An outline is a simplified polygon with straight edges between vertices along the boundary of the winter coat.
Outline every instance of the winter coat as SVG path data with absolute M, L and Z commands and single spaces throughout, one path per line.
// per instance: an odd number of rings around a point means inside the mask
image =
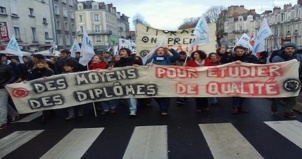
M 28 80 L 32 80 L 44 77 L 48 77 L 53 75 L 54 74 L 53 70 L 45 68 L 40 69 L 38 68 L 34 68 L 31 73 L 28 77 L 27 81 Z
M 104 69 L 108 68 L 107 67 L 107 63 L 103 61 L 99 63 L 91 63 L 89 66 L 89 70 Z
M 225 64 L 228 63 L 233 62 L 232 59 L 232 54 L 229 52 L 225 52 L 224 54 L 216 53 L 219 55 L 221 64 Z
M 175 62 L 178 58 L 179 60 L 179 53 L 173 49 L 168 50 L 174 55 L 172 56 L 168 55 L 160 56 L 158 56 L 155 52 L 154 55 L 147 60 L 146 63 L 147 64 L 152 62 L 153 64 L 160 65 L 172 65 L 172 62 Z
M 14 82 L 16 78 L 12 68 L 11 66 L 4 64 L 0 64 L 0 89 L 3 89 L 5 85 L 9 84 Z
M 137 61 L 132 57 L 130 56 L 126 58 L 122 57 L 121 56 L 120 60 L 115 63 L 114 67 L 118 67 L 133 66 Z

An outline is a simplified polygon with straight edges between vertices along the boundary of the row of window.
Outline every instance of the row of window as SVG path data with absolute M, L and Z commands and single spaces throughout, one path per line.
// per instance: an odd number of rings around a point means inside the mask
M 68 21 L 65 21 L 64 24 L 64 29 L 65 31 L 69 31 L 70 30 Z M 62 21 L 58 20 L 56 22 L 56 28 L 59 29 L 63 29 L 61 26 L 61 22 Z M 72 31 L 75 31 L 75 24 L 73 23 L 71 23 L 71 27 Z
M 16 38 L 16 40 L 22 40 L 21 37 L 20 32 L 20 28 L 16 26 L 13 27 L 14 34 Z M 36 32 L 36 28 L 35 27 L 31 27 L 32 41 L 37 41 Z M 49 36 L 48 32 L 45 32 L 45 39 L 48 39 L 49 37 Z
M 58 15 L 61 15 L 59 7 L 55 5 L 54 8 L 54 13 Z M 68 17 L 68 12 L 66 7 L 62 7 L 63 9 L 63 15 L 64 17 Z M 74 18 L 74 14 L 73 10 L 69 10 L 70 16 L 72 18 Z
M 300 9 L 302 8 L 294 8 L 296 9 L 291 9 L 293 10 L 283 12 L 283 11 L 277 14 L 272 14 L 267 17 L 269 18 L 267 18 L 269 23 L 274 23 L 287 21 L 295 18 L 300 18 L 301 16 Z
M 70 36 L 71 37 L 70 35 L 65 35 L 66 46 L 67 45 L 68 45 L 72 44 L 74 39 L 75 39 L 75 35 L 74 37 L 73 35 L 71 40 Z M 64 39 L 63 35 L 59 34 L 57 36 L 58 40 L 57 44 L 62 45 L 63 43 L 63 37 Z

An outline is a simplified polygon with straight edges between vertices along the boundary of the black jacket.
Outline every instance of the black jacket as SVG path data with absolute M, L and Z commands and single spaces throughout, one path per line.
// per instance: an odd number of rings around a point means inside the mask
M 78 62 L 74 59 L 76 58 L 69 57 L 64 59 L 61 58 L 56 61 L 55 66 L 55 71 L 54 69 L 55 74 L 62 74 L 64 71 L 64 67 L 65 63 L 73 63 L 76 68 L 74 68 L 76 73 L 76 70 L 77 72 L 79 65 L 78 67 Z
M 241 56 L 237 56 L 236 54 L 234 55 L 233 56 L 232 60 L 234 61 L 238 61 L 238 60 L 242 62 L 249 63 L 253 63 L 258 64 L 260 63 L 257 57 L 253 55 L 249 55 L 245 54 Z
M 45 68 L 42 69 L 34 68 L 31 73 L 28 77 L 27 81 L 28 80 L 32 80 L 44 77 L 52 76 L 54 74 L 53 70 Z
M 114 67 L 118 67 L 133 66 L 134 64 L 138 64 L 138 60 L 137 62 L 133 57 L 129 56 L 128 58 L 121 57 L 119 61 L 114 65 Z
M 232 54 L 230 52 L 226 52 L 223 54 L 218 53 L 218 56 L 219 54 L 221 64 L 224 64 L 232 62 Z
M 16 78 L 12 68 L 11 66 L 4 64 L 0 64 L 0 89 L 3 89 L 5 85 L 9 84 L 14 82 Z

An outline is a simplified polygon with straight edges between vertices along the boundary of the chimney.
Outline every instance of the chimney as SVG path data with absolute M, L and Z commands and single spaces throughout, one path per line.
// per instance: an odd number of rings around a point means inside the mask
M 265 10 L 267 11 L 263 12 L 263 14 L 268 15 L 273 12 L 270 10 Z
M 281 10 L 281 8 L 276 6 L 273 8 L 273 12 L 275 13 L 279 13 Z
M 282 9 L 287 10 L 289 9 L 293 6 L 291 4 L 284 4 L 284 8 Z
M 256 14 L 256 13 L 255 9 L 250 9 L 249 14 L 253 14 L 251 15 L 255 14 Z

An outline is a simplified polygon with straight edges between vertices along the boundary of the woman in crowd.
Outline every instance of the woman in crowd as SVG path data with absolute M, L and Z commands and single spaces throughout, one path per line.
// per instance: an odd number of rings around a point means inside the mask
M 221 65 L 222 64 L 224 64 L 232 62 L 232 54 L 231 52 L 227 52 L 226 48 L 222 47 L 221 47 L 217 49 L 216 52 L 220 58 Z
M 66 62 L 63 67 L 64 67 L 64 73 L 70 73 L 75 72 L 75 67 L 76 69 L 75 63 L 71 62 Z M 67 108 L 68 114 L 68 115 L 65 119 L 66 121 L 73 120 L 75 116 L 74 109 L 74 107 L 69 107 Z M 84 110 L 83 106 L 77 106 L 78 116 L 79 117 L 83 117 L 83 114 Z
M 191 55 L 191 60 L 189 61 L 188 62 L 186 66 L 191 67 L 201 67 L 205 66 L 206 57 L 207 57 L 206 53 L 202 51 L 198 50 L 196 51 L 194 51 Z M 207 111 L 209 111 L 208 100 L 207 98 L 199 97 L 200 98 L 195 98 L 196 100 L 196 112 Z
M 156 49 L 155 52 L 152 57 L 147 60 L 146 62 L 148 66 L 152 66 L 153 64 L 160 65 L 172 65 L 172 62 L 175 62 L 179 57 L 179 53 L 174 50 L 175 49 L 169 49 L 164 47 L 160 47 Z M 170 103 L 170 98 L 155 98 L 156 102 L 159 104 L 162 117 L 163 116 L 167 116 Z M 170 51 L 173 55 L 172 57 L 169 53 Z
M 91 64 L 89 66 L 89 70 L 102 70 L 107 69 L 108 65 L 104 60 L 102 56 L 100 55 L 96 55 L 94 56 L 93 56 Z M 107 114 L 108 112 L 113 113 L 117 112 L 116 111 L 117 104 L 115 100 L 111 100 L 107 101 L 97 102 L 95 103 L 97 107 L 102 106 L 103 110 L 102 114 Z
M 40 78 L 44 78 L 54 75 L 54 71 L 50 69 L 47 63 L 46 62 L 46 61 L 39 59 L 37 59 L 31 72 L 29 75 L 27 80 L 34 80 Z M 54 111 L 52 110 L 50 111 L 43 111 L 43 115 L 41 117 L 41 122 L 43 125 L 46 121 L 46 118 L 47 112 L 51 112 L 51 114 L 54 114 Z
M 219 55 L 217 53 L 213 52 L 209 54 L 205 62 L 205 66 L 216 66 L 221 64 Z M 209 97 L 208 100 L 209 98 L 209 103 L 212 105 L 216 105 L 218 102 L 216 97 Z
M 114 63 L 114 67 L 119 67 L 134 66 L 138 66 L 138 64 L 136 60 L 131 55 L 131 50 L 127 48 L 123 48 L 119 50 L 120 60 Z M 130 98 L 126 100 L 128 101 L 127 102 L 129 107 L 130 114 L 128 115 L 132 116 L 136 116 L 137 108 L 137 99 L 135 98 Z M 112 68 L 111 66 L 110 68 Z

